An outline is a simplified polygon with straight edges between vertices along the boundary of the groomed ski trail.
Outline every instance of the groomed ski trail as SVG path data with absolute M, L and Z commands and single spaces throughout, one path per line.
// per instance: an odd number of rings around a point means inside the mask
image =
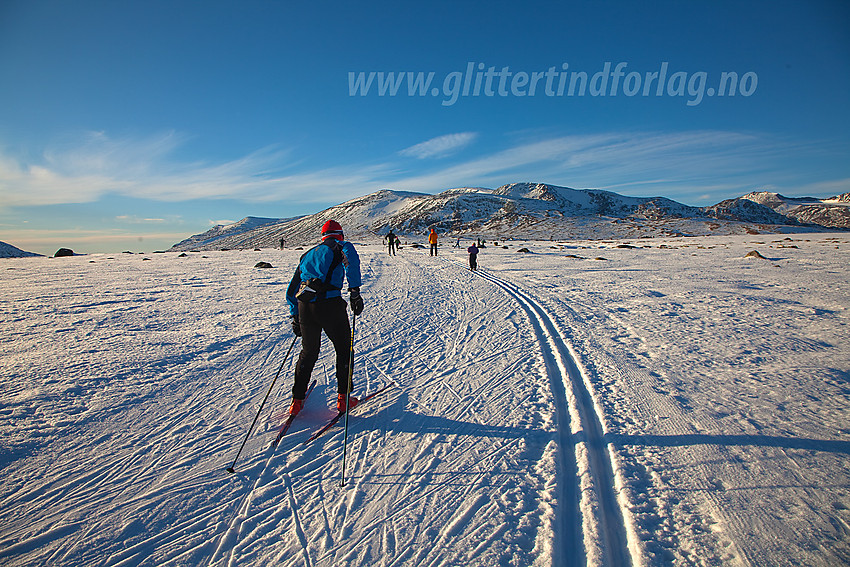
M 358 327 L 355 385 L 360 393 L 368 392 L 392 379 L 399 384 L 363 408 L 364 415 L 353 414 L 349 441 L 351 460 L 348 487 L 339 488 L 341 436 L 332 432 L 305 446 L 299 445 L 307 433 L 302 431 L 281 443 L 281 453 L 263 466 L 222 539 L 223 547 L 213 557 L 212 565 L 258 564 L 265 561 L 280 565 L 420 565 L 495 564 L 560 565 L 570 549 L 576 556 L 568 565 L 582 564 L 577 506 L 565 518 L 555 519 L 563 504 L 555 486 L 557 449 L 551 442 L 555 435 L 548 381 L 537 356 L 527 356 L 535 343 L 525 317 L 515 310 L 508 294 L 494 294 L 491 283 L 472 278 L 476 293 L 467 293 L 471 279 L 456 267 L 422 257 L 389 259 L 364 254 L 364 296 L 368 303 Z M 330 410 L 313 401 L 300 425 L 310 432 L 324 421 Z M 323 344 L 322 360 L 332 374 L 332 347 Z M 565 541 L 555 523 L 566 525 L 571 537 Z M 317 401 L 330 392 L 317 387 Z
M 475 274 L 499 287 L 522 306 L 533 326 L 546 360 L 555 399 L 559 423 L 559 443 L 561 451 L 561 492 L 564 502 L 562 514 L 569 512 L 568 503 L 575 503 L 580 493 L 579 505 L 583 518 L 584 540 L 587 563 L 605 565 L 631 565 L 636 562 L 630 550 L 624 512 L 619 501 L 617 472 L 613 462 L 612 450 L 605 439 L 604 417 L 601 409 L 595 402 L 567 338 L 554 319 L 539 302 L 515 285 L 480 268 Z M 569 532 L 569 523 L 562 518 L 563 542 L 570 542 L 576 535 Z M 584 563 L 582 558 L 571 556 L 563 549 L 563 565 Z

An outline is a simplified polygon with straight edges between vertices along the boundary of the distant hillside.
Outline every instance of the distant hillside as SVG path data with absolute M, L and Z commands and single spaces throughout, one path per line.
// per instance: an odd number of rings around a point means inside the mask
M 319 239 L 321 225 L 330 218 L 341 223 L 348 239 L 377 239 L 391 230 L 407 238 L 423 238 L 432 226 L 445 236 L 532 239 L 593 239 L 773 232 L 816 230 L 751 199 L 733 199 L 705 208 L 688 206 L 663 197 L 631 197 L 600 190 L 581 190 L 536 183 L 516 183 L 494 189 L 478 188 L 456 188 L 434 195 L 430 194 L 383 190 L 331 207 L 315 214 L 292 219 L 260 219 L 249 217 L 233 225 L 215 228 L 175 245 L 171 250 L 230 249 L 256 247 L 277 247 L 283 238 L 289 247 L 312 243 Z
M 759 204 L 751 200 L 744 198 L 737 198 L 723 201 L 715 205 L 702 209 L 712 218 L 742 222 L 755 223 L 767 225 L 780 225 L 789 224 L 789 219 L 785 216 L 764 205 Z
M 16 247 L 1 241 L 0 242 L 0 258 L 12 258 L 35 257 L 41 256 L 40 254 L 24 251 Z
M 175 245 L 172 249 L 204 249 L 217 248 L 224 243 L 231 243 L 227 245 L 238 249 L 241 236 L 265 225 L 281 223 L 291 219 L 283 219 L 252 217 L 247 217 L 237 222 L 227 225 L 216 225 L 206 232 L 193 236 Z
M 806 224 L 814 224 L 832 228 L 839 228 L 846 229 L 850 228 L 850 192 L 827 199 L 819 199 L 811 197 L 795 198 L 789 198 L 777 193 L 767 192 L 753 192 L 741 197 L 768 207 L 778 213 Z

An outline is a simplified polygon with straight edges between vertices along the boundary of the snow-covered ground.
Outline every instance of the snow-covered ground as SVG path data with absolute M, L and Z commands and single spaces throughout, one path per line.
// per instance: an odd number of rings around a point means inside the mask
M 341 428 L 305 446 L 304 440 L 334 414 L 333 349 L 325 343 L 315 374 L 319 384 L 276 453 L 267 451 L 289 402 L 292 360 L 283 359 L 293 341 L 283 294 L 300 251 L 260 251 L 11 259 L 0 261 L 0 435 L 0 565 L 389 565 L 823 565 L 850 564 L 850 334 L 848 330 L 850 237 L 847 233 L 564 243 L 514 242 L 482 249 L 478 274 L 465 269 L 466 251 L 443 246 L 439 258 L 408 246 L 392 258 L 378 244 L 361 245 L 366 309 L 357 323 L 355 382 L 360 395 L 395 379 L 398 385 L 355 412 L 350 422 L 348 484 L 340 488 Z M 284 369 L 232 474 L 225 474 L 281 364 Z M 261 260 L 273 263 L 274 269 L 253 268 Z M 744 257 L 755 249 L 765 258 Z

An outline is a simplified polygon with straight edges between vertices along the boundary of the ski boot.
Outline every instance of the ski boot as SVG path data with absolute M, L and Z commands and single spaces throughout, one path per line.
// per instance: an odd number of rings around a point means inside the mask
M 359 399 L 353 396 L 349 396 L 348 400 L 349 400 L 348 408 L 346 408 L 345 399 L 345 394 L 338 394 L 337 408 L 339 412 L 344 412 L 348 409 L 352 409 L 356 407 L 359 402 Z
M 300 412 L 304 405 L 304 399 L 293 399 L 292 403 L 289 409 L 289 415 L 294 416 Z

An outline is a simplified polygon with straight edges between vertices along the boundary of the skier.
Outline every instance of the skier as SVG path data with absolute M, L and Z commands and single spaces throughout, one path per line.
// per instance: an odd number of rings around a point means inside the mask
M 388 254 L 392 255 L 396 255 L 397 244 L 397 238 L 395 234 L 394 234 L 391 229 L 385 237 L 385 241 L 386 239 L 388 243 Z
M 479 250 L 477 246 L 473 243 L 467 250 L 469 254 L 469 263 L 471 271 L 477 271 L 477 257 Z
M 433 256 L 437 255 L 437 248 L 438 236 L 435 228 L 431 228 L 431 231 L 429 236 L 430 250 L 430 255 Z
M 361 278 L 359 257 L 353 245 L 345 240 L 341 225 L 333 220 L 329 220 L 322 226 L 322 242 L 305 253 L 301 258 L 286 293 L 292 319 L 293 332 L 302 339 L 302 349 L 297 362 L 292 390 L 293 398 L 289 413 L 294 416 L 302 409 L 310 376 L 318 358 L 323 330 L 331 341 L 336 353 L 336 372 L 338 395 L 337 410 L 342 412 L 357 405 L 358 399 L 351 395 L 346 405 L 346 392 L 353 391 L 353 384 L 349 384 L 351 330 L 341 290 L 345 278 L 348 282 L 351 308 L 356 316 L 362 312 L 364 305 L 360 292 Z

